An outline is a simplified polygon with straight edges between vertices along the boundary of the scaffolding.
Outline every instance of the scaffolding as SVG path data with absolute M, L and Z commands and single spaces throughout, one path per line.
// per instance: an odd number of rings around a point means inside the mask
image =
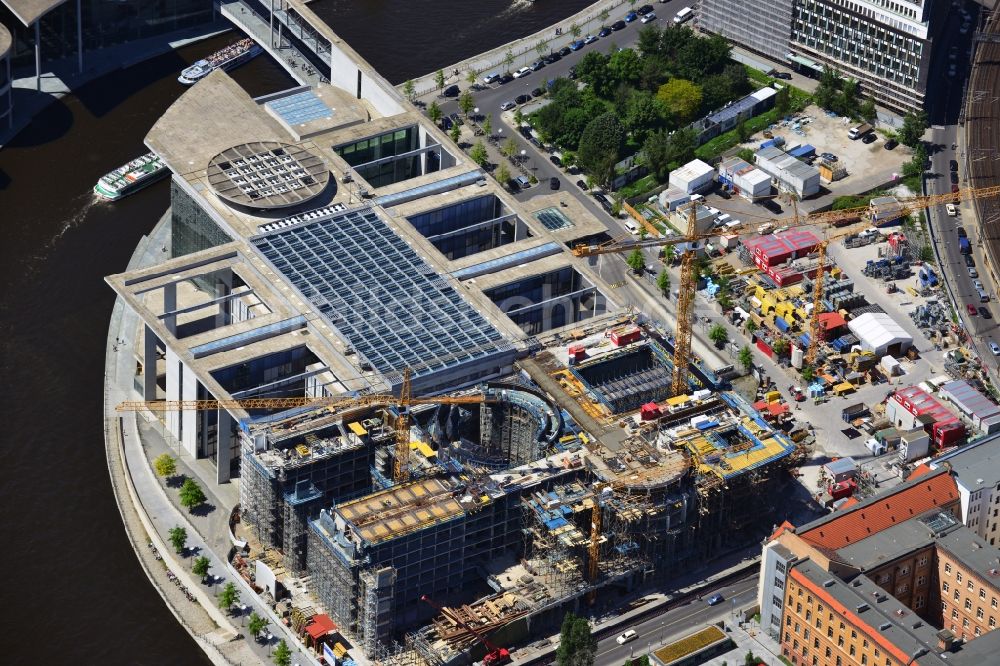
M 389 645 L 392 628 L 393 596 L 395 592 L 396 570 L 392 567 L 364 570 L 359 574 L 361 607 L 359 633 L 364 652 L 369 655 L 375 655 L 379 646 Z

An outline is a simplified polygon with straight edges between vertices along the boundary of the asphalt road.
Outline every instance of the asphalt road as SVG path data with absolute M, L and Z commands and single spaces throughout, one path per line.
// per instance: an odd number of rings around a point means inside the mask
M 758 577 L 754 575 L 717 590 L 724 598 L 723 603 L 710 607 L 705 600 L 697 600 L 635 625 L 623 628 L 617 634 L 599 641 L 595 666 L 620 666 L 632 656 L 640 656 L 708 624 L 730 617 L 734 610 L 746 606 L 755 600 Z M 638 634 L 637 638 L 624 645 L 619 645 L 615 638 L 628 629 L 634 629 Z
M 958 117 L 962 100 L 963 85 L 970 68 L 968 50 L 971 46 L 972 31 L 965 35 L 959 33 L 962 17 L 956 12 L 952 12 L 943 30 L 931 68 L 930 80 L 941 82 L 936 94 L 930 94 L 929 114 L 932 125 L 929 136 L 931 145 L 931 167 L 927 175 L 926 185 L 928 194 L 944 194 L 951 191 L 950 160 L 956 160 L 960 166 L 959 187 L 975 187 L 963 169 L 966 162 L 963 147 L 958 145 Z M 957 230 L 960 225 L 964 227 L 974 248 L 977 267 L 982 268 L 982 248 L 979 244 L 978 224 L 974 217 L 975 207 L 966 204 L 958 217 L 948 217 L 943 205 L 930 210 L 930 217 L 936 231 L 937 245 L 942 261 L 941 267 L 951 287 L 959 309 L 958 314 L 980 356 L 991 370 L 997 371 L 998 359 L 990 352 L 989 341 L 1000 342 L 995 302 L 996 288 L 990 282 L 988 271 L 982 270 L 977 278 L 970 277 L 964 258 L 960 253 Z M 990 303 L 981 303 L 972 281 L 977 279 L 982 281 L 992 298 Z M 949 49 L 956 46 L 957 77 L 948 77 Z M 990 318 L 968 314 L 967 303 L 977 308 L 984 305 L 991 314 Z

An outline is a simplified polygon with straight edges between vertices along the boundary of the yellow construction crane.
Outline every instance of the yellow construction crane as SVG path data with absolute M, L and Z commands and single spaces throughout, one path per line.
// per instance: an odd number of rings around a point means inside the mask
M 674 395 L 686 392 L 692 332 L 692 312 L 696 289 L 694 260 L 698 242 L 722 235 L 719 231 L 698 233 L 696 227 L 697 203 L 686 204 L 688 210 L 687 227 L 684 234 L 671 237 L 649 237 L 645 238 L 621 237 L 596 245 L 580 244 L 573 248 L 574 255 L 580 257 L 629 252 L 633 250 L 671 245 L 684 247 L 681 262 L 681 277 L 678 289 L 677 319 L 674 340 L 674 371 L 671 388 Z M 920 209 L 951 203 L 1000 196 L 1000 185 L 980 188 L 968 188 L 945 194 L 897 198 L 900 207 L 880 222 L 900 218 Z M 813 213 L 803 216 L 795 215 L 773 221 L 773 223 L 791 228 L 815 225 L 825 225 L 862 220 L 871 207 L 865 206 L 841 210 Z M 822 264 L 828 239 L 819 244 L 820 267 L 814 287 L 810 342 L 810 354 L 814 363 L 818 344 L 819 322 L 818 311 L 822 298 Z M 742 236 L 758 233 L 752 225 L 744 224 L 724 233 L 728 236 Z
M 261 409 L 284 410 L 300 407 L 312 407 L 325 408 L 332 411 L 362 407 L 396 404 L 400 409 L 395 424 L 395 449 L 393 478 L 398 484 L 409 479 L 409 409 L 411 405 L 428 404 L 442 405 L 479 404 L 496 400 L 482 393 L 462 396 L 413 397 L 411 390 L 411 373 L 408 367 L 404 372 L 400 395 L 382 394 L 351 396 L 325 397 L 248 398 L 242 399 L 208 400 L 125 401 L 115 406 L 118 412 L 147 410 L 155 412 L 228 409 L 257 410 Z

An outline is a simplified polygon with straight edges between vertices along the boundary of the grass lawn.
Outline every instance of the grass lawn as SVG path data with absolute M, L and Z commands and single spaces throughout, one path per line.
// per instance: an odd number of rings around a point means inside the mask
M 725 634 L 717 627 L 709 626 L 696 633 L 668 645 L 654 652 L 655 656 L 662 662 L 667 664 L 691 654 L 725 638 Z
M 618 190 L 618 194 L 624 199 L 628 199 L 645 193 L 655 188 L 658 184 L 653 174 L 649 174 L 627 185 Z
M 790 86 L 790 107 L 787 113 L 781 115 L 775 108 L 753 118 L 747 120 L 745 124 L 749 133 L 754 134 L 763 130 L 780 120 L 785 115 L 790 115 L 804 109 L 811 102 L 811 97 L 805 92 Z M 740 143 L 736 130 L 733 129 L 714 138 L 701 146 L 695 151 L 696 157 L 705 161 L 710 162 L 723 153 L 736 146 Z

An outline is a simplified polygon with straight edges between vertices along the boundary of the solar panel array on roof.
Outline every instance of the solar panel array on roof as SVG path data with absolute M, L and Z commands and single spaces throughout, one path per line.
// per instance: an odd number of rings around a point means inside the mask
M 290 125 L 304 124 L 322 118 L 332 118 L 333 112 L 311 89 L 268 102 L 265 105 Z
M 250 239 L 263 255 L 321 312 L 377 371 L 391 378 L 409 367 L 417 377 L 513 351 L 513 347 L 489 321 L 462 298 L 449 282 L 427 264 L 370 209 L 351 210 L 327 219 L 280 229 Z

